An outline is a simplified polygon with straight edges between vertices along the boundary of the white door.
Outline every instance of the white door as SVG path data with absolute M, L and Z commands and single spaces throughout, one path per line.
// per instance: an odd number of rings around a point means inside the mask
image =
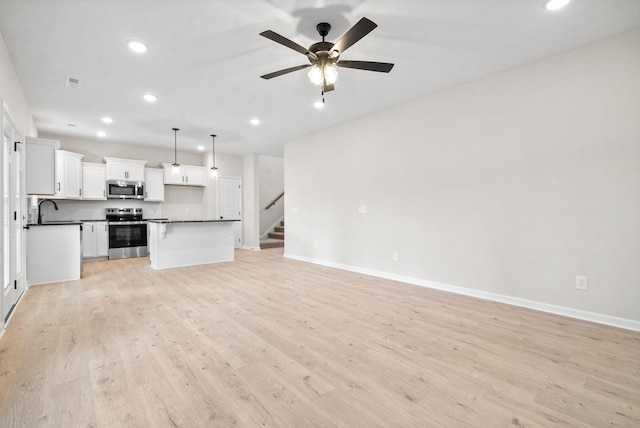
M 26 203 L 24 161 L 25 146 L 23 140 L 6 111 L 3 109 L 3 154 L 2 159 L 3 181 L 3 253 L 3 291 L 2 316 L 5 323 L 25 288 L 25 252 L 24 241 L 25 233 L 23 227 L 25 223 Z
M 218 219 L 235 220 L 242 220 L 242 189 L 241 178 L 237 177 L 217 177 L 217 205 Z M 242 247 L 242 232 L 241 221 L 237 221 L 233 225 L 235 248 Z

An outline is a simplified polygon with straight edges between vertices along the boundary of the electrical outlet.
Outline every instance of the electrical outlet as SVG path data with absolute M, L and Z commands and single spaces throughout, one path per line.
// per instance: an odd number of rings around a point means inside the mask
M 576 281 L 575 285 L 576 289 L 585 290 L 589 289 L 588 288 L 588 284 L 587 277 L 581 276 L 576 276 Z
M 392 260 L 396 262 L 399 261 L 399 256 L 398 252 L 394 252 L 392 256 Z

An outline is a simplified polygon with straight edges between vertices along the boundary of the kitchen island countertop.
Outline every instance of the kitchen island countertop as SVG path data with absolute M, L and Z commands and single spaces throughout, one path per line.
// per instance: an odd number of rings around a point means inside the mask
M 177 220 L 161 219 L 156 220 L 148 220 L 148 222 L 159 223 L 163 224 L 184 223 L 203 223 L 224 222 L 228 222 L 241 221 L 238 219 L 213 219 L 191 220 Z

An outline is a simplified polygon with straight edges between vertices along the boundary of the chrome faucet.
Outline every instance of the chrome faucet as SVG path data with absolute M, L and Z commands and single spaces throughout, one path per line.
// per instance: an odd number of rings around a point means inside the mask
M 48 201 L 49 202 L 53 203 L 55 210 L 58 210 L 58 207 L 55 201 L 48 199 L 42 199 L 38 204 L 38 217 L 37 222 L 38 224 L 42 224 L 42 218 L 43 214 L 41 214 L 41 206 L 43 203 Z

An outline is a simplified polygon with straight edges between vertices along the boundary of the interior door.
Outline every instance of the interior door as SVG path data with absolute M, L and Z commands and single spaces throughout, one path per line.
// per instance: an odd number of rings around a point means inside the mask
M 242 191 L 241 178 L 237 177 L 217 177 L 218 186 L 217 193 L 217 210 L 219 219 L 237 220 L 241 220 L 242 213 Z M 242 247 L 242 232 L 241 221 L 237 221 L 233 225 L 235 248 Z
M 3 293 L 2 312 L 3 320 L 6 322 L 25 288 L 26 281 L 25 274 L 25 232 L 23 227 L 26 221 L 25 164 L 24 155 L 25 149 L 24 142 L 7 111 L 3 109 L 3 205 L 3 265 Z

